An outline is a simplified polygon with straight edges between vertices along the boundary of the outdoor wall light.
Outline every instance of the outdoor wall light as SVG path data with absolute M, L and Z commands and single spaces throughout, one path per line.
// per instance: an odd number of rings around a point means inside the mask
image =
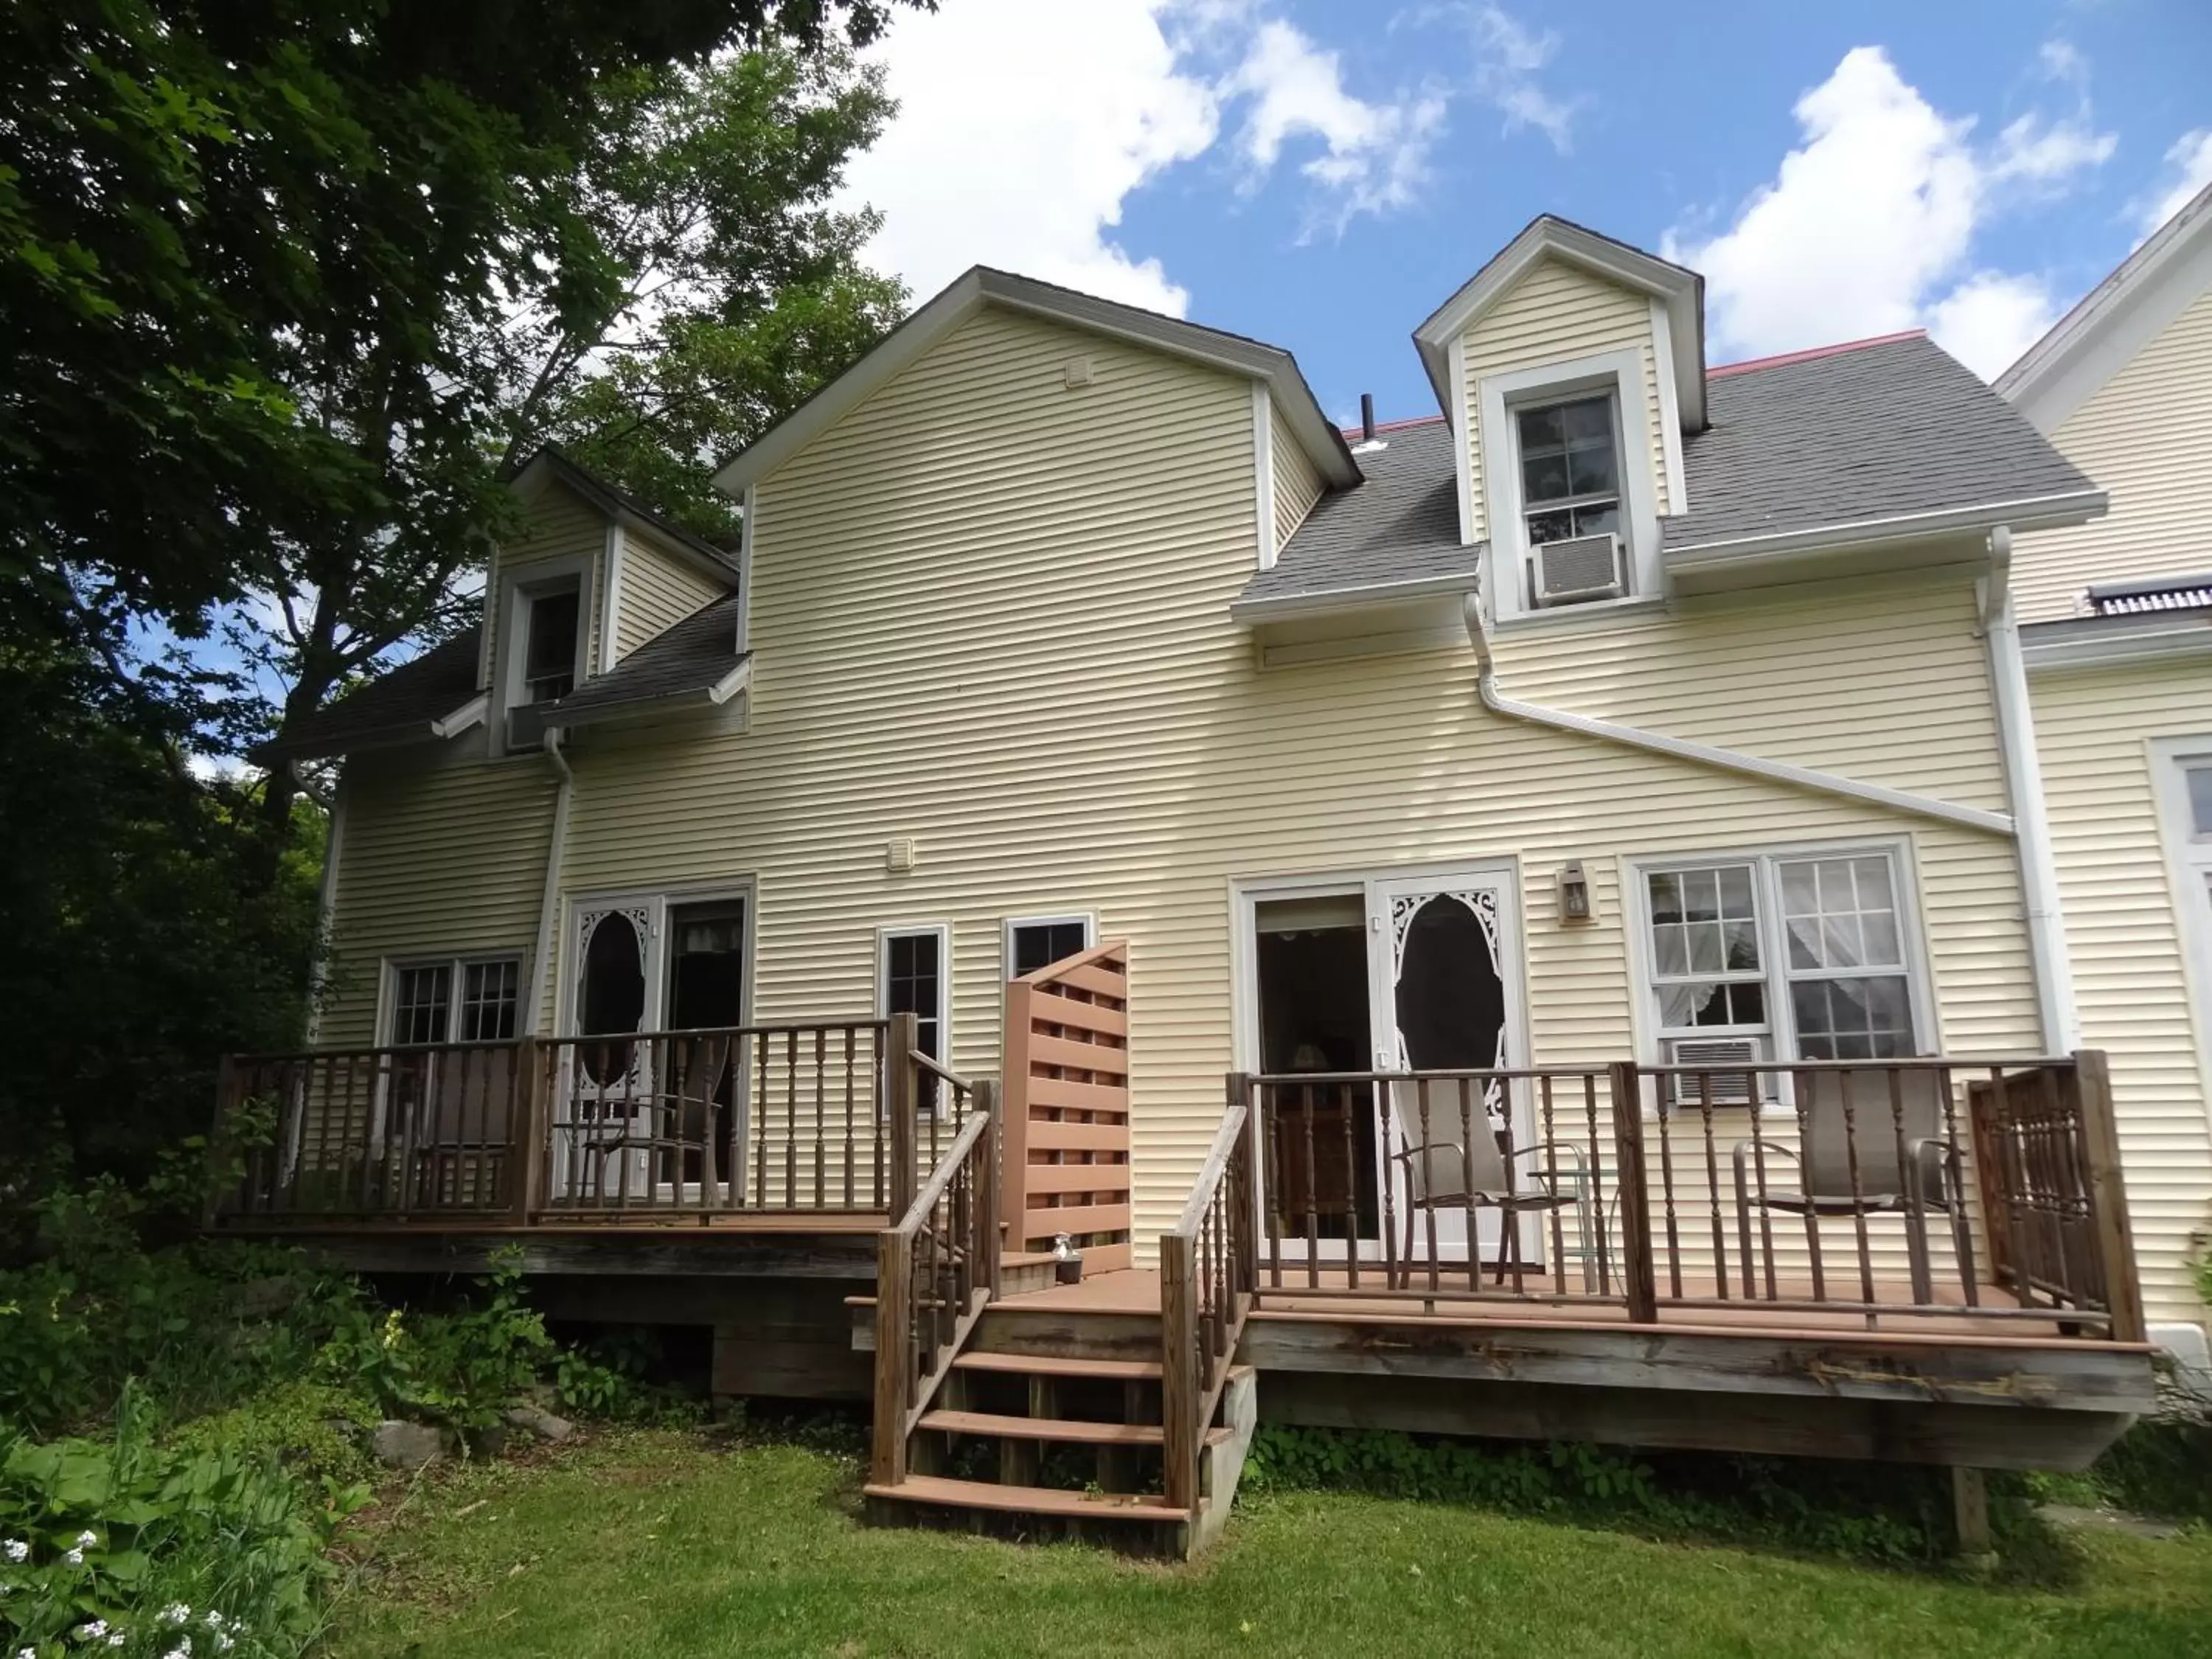
M 1560 868 L 1557 878 L 1558 914 L 1561 921 L 1571 922 L 1588 921 L 1592 916 L 1590 890 L 1583 863 L 1579 860 L 1570 860 Z

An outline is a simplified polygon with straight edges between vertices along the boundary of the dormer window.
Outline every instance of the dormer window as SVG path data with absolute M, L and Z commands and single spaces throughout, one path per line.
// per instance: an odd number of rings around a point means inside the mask
M 572 580 L 558 586 L 524 592 L 524 623 L 523 702 L 532 705 L 566 696 L 574 689 L 581 649 L 580 626 L 581 614 L 580 585 Z
M 1620 471 L 1613 396 L 1604 394 L 1516 410 L 1527 543 L 1532 546 L 1601 534 L 1620 532 Z

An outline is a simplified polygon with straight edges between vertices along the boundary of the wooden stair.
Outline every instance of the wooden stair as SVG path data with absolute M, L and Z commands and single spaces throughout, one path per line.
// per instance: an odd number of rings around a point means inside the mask
M 1142 1553 L 1183 1558 L 1219 1528 L 1249 1438 L 1254 1386 L 1249 1369 L 1224 1393 L 1222 1407 L 1205 1438 L 1197 1510 L 1170 1504 L 1164 1492 L 1159 1322 L 1150 1315 L 1146 1343 L 1125 1316 L 1088 1330 L 1054 1310 L 1031 1310 L 1002 1300 L 991 1306 L 908 1437 L 906 1479 L 865 1486 L 872 1519 L 951 1526 L 1025 1538 L 1079 1536 Z

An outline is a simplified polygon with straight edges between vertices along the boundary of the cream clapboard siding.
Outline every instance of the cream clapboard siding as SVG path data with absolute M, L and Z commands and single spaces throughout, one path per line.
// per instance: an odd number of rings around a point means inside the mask
M 2012 577 L 2021 619 L 2032 622 L 2081 614 L 2081 595 L 2091 585 L 2166 574 L 2202 574 L 2212 568 L 2203 531 L 2212 520 L 2212 289 L 2208 289 L 2172 320 L 2059 428 L 2052 436 L 2058 448 L 2111 496 L 2107 516 L 2086 525 L 2019 538 Z
M 419 749 L 362 755 L 347 763 L 343 837 L 331 915 L 332 988 L 319 1027 L 319 1042 L 327 1046 L 368 1045 L 383 1039 L 376 1026 L 380 963 L 389 958 L 480 952 L 529 952 L 534 945 L 550 832 L 553 774 L 542 757 L 482 760 L 481 732 L 468 738 L 469 756 Z
M 1504 291 L 1462 337 L 1468 412 L 1464 421 L 1472 477 L 1475 480 L 1472 540 L 1483 541 L 1489 534 L 1482 489 L 1483 447 L 1500 435 L 1481 432 L 1480 386 L 1483 377 L 1630 348 L 1639 349 L 1642 356 L 1643 410 L 1653 461 L 1664 454 L 1650 298 L 1556 259 L 1539 260 Z M 1662 515 L 1674 511 L 1663 465 L 1655 471 L 1655 498 Z M 1638 411 L 1623 410 L 1623 420 L 1633 419 Z
M 1305 519 L 1323 491 L 1324 483 L 1316 467 L 1293 434 L 1289 425 L 1271 401 L 1269 411 L 1271 429 L 1270 442 L 1273 490 L 1273 504 L 1274 545 L 1279 550 Z
M 637 534 L 622 532 L 615 622 L 615 661 L 625 657 L 669 628 L 721 596 L 727 590 Z
M 1001 920 L 1009 915 L 1085 908 L 1131 945 L 1138 1231 L 1146 1240 L 1173 1215 L 1218 1121 L 1231 1050 L 1231 882 L 1242 878 L 1519 857 L 1535 1059 L 1555 1063 L 1630 1053 L 1632 1036 L 1618 862 L 1627 855 L 1893 836 L 1911 843 L 1947 1044 L 2024 1052 L 2036 1044 L 2015 868 L 2008 841 L 1501 720 L 1480 707 L 1466 648 L 1262 672 L 1226 609 L 1254 562 L 1249 395 L 1244 382 L 994 310 L 975 317 L 757 490 L 751 731 L 580 747 L 564 886 L 572 892 L 758 880 L 757 1018 L 775 1019 L 872 1012 L 878 926 L 945 921 L 952 927 L 953 1060 L 966 1071 L 997 1069 Z M 2002 805 L 1982 665 L 1964 591 L 1888 586 L 1873 592 L 1807 591 L 1797 601 L 1516 635 L 1500 663 L 1509 690 L 1992 807 Z M 1590 867 L 1599 920 L 1570 930 L 1553 917 L 1553 872 L 1570 857 Z M 1092 385 L 1067 389 L 1060 366 L 1076 344 L 1094 359 Z M 886 874 L 885 842 L 914 836 L 917 869 Z
M 2203 1320 L 2205 1313 L 2191 1286 L 2188 1265 L 2212 1228 L 2212 1123 L 2209 1125 L 2202 1027 L 2212 987 L 2192 986 L 2186 970 L 2179 901 L 2161 832 L 2148 744 L 2155 737 L 2212 737 L 2212 677 L 2201 664 L 2176 663 L 2038 675 L 2033 686 L 2039 745 L 2083 1041 L 2109 1051 L 2126 1188 L 2148 1309 L 2152 1319 Z
M 496 661 L 499 599 L 506 576 L 524 566 L 552 559 L 581 556 L 591 559 L 591 590 L 603 592 L 605 554 L 608 528 L 605 514 L 558 483 L 548 486 L 532 506 L 526 532 L 499 548 L 488 583 L 483 650 L 479 663 L 478 686 L 484 689 L 492 684 L 491 665 Z M 598 617 L 587 617 L 586 674 L 598 672 L 601 655 Z

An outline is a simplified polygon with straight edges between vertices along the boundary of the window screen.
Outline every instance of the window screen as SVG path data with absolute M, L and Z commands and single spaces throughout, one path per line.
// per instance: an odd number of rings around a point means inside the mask
M 1015 922 L 1011 928 L 1012 945 L 1009 978 L 1020 978 L 1090 948 L 1090 926 L 1080 918 Z

